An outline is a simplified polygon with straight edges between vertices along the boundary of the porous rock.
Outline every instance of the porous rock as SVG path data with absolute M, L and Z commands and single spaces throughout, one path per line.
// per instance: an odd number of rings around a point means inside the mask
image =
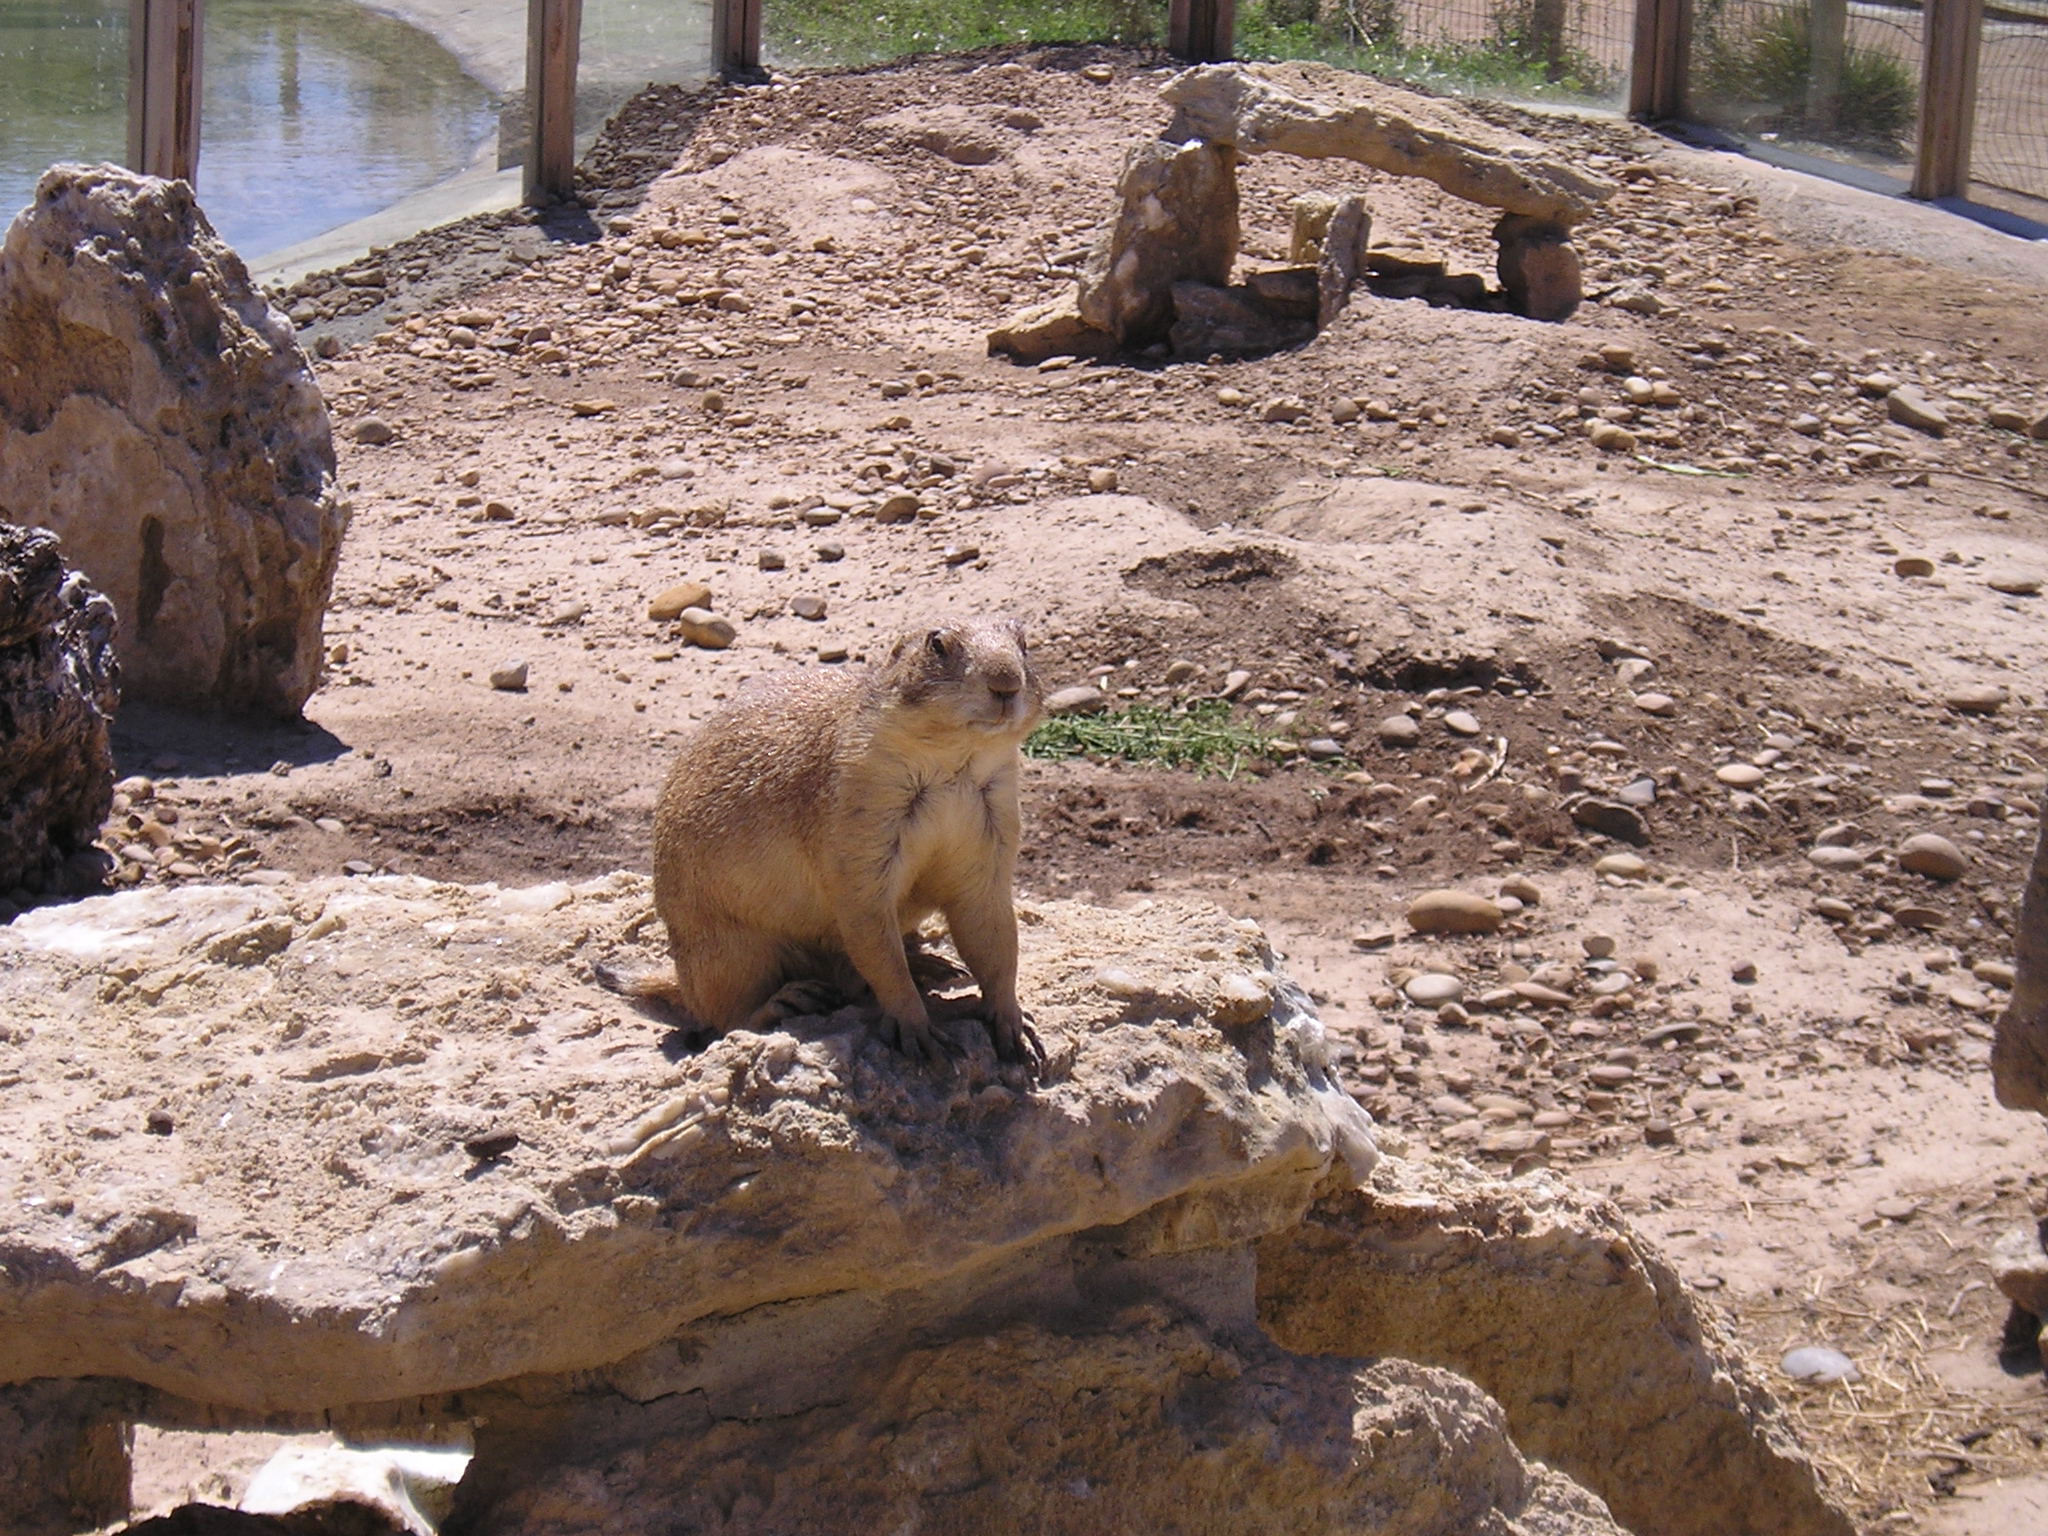
M 1750 1528 L 1833 1534 L 1736 1361 L 1613 1216 L 1522 1180 L 1511 1197 L 1455 1168 L 1404 1171 L 1376 1157 L 1366 1120 L 1328 1071 L 1321 1026 L 1253 928 L 1191 903 L 1120 912 L 1056 902 L 1022 908 L 1023 995 L 1048 1050 L 1038 1081 L 997 1062 L 977 1024 L 942 1025 L 966 1050 L 950 1072 L 912 1064 L 877 1041 L 857 1007 L 678 1053 L 674 1030 L 588 981 L 586 961 L 652 959 L 648 881 L 624 875 L 510 891 L 395 876 L 124 892 L 0 928 L 0 1005 L 22 1073 L 0 1087 L 0 1128 L 23 1153 L 0 1167 L 0 1263 L 23 1282 L 0 1287 L 0 1383 L 53 1379 L 77 1430 L 59 1439 L 0 1415 L 0 1477 L 32 1457 L 44 1478 L 85 1477 L 108 1414 L 221 1427 L 321 1417 L 358 1444 L 399 1438 L 400 1421 L 468 1424 L 476 1455 L 454 1496 L 450 1527 L 559 1536 L 702 1530 L 1242 1531 L 1615 1536 L 1598 1490 L 1742 1511 L 1768 1496 L 1791 1514 Z M 223 939 L 261 924 L 284 940 L 247 965 L 210 964 Z M 1391 1337 L 1315 1335 L 1337 1314 L 1402 1319 Z M 518 1141 L 484 1167 L 464 1149 L 487 1129 Z M 1375 1312 L 1353 1282 L 1377 1273 L 1392 1303 Z M 1521 1336 L 1534 1335 L 1535 1380 L 1515 1376 Z M 149 1135 L 143 1104 L 164 1109 L 176 1133 Z M 1146 984 L 1105 991 L 1112 965 Z
M 1366 1119 L 1324 1071 L 1322 1030 L 1299 994 L 1280 984 L 1261 940 L 1211 910 L 1162 907 L 1136 916 L 1056 905 L 1025 914 L 1025 995 L 1053 1061 L 1036 1087 L 997 1063 L 978 1024 L 947 1026 L 971 1053 L 953 1074 L 921 1070 L 879 1042 L 854 1010 L 771 1035 L 736 1033 L 672 1062 L 661 1047 L 672 1029 L 568 971 L 567 933 L 597 956 L 648 924 L 648 882 L 623 875 L 511 893 L 392 877 L 126 893 L 26 915 L 0 931 L 0 1013 L 16 1036 L 0 1122 L 27 1139 L 0 1172 L 0 1258 L 35 1285 L 0 1288 L 0 1381 L 96 1375 L 133 1380 L 204 1403 L 307 1411 L 615 1364 L 705 1318 L 808 1297 L 884 1293 L 955 1278 L 1026 1248 L 1162 1210 L 1202 1242 L 1240 1241 L 1293 1220 L 1340 1148 L 1362 1170 L 1373 1160 Z M 222 936 L 273 919 L 293 934 L 260 962 L 230 967 L 206 958 Z M 1164 982 L 1143 1006 L 1106 1003 L 1091 978 L 1110 957 Z M 487 1130 L 516 1131 L 519 1145 L 480 1180 L 462 1143 Z M 179 1128 L 172 1137 L 148 1135 L 137 1083 Z
M 1126 346 L 1142 346 L 1162 338 L 1173 321 L 1172 286 L 1183 281 L 1221 288 L 1228 283 L 1239 243 L 1239 201 L 1232 150 L 1201 142 L 1178 144 L 1146 139 L 1129 151 L 1118 180 L 1118 213 L 1092 250 L 1081 276 L 1076 307 L 1082 320 Z
M 113 641 L 115 618 L 111 604 L 63 564 L 55 534 L 0 523 L 0 889 L 77 891 L 98 885 L 104 858 L 92 846 L 111 805 L 115 774 L 109 733 L 119 696 Z
M 1990 1262 L 1994 1282 L 2004 1296 L 2016 1306 L 2040 1319 L 2048 1319 L 2048 1244 L 2044 1244 L 2042 1222 L 2031 1222 L 2004 1234 L 1994 1245 Z
M 1613 182 L 1583 170 L 1533 140 L 1498 129 L 1453 104 L 1320 64 L 1293 63 L 1261 65 L 1222 64 L 1199 66 L 1177 75 L 1162 88 L 1161 98 L 1176 109 L 1168 138 L 1231 147 L 1241 154 L 1286 153 L 1305 158 L 1347 158 L 1396 175 L 1424 178 L 1469 201 L 1569 227 L 1614 193 Z
M 1326 1186 L 1302 1223 L 1259 1241 L 1259 1318 L 1278 1344 L 1301 1353 L 1345 1357 L 1394 1353 L 1444 1366 L 1479 1385 L 1500 1403 L 1518 1446 L 1602 1497 L 1627 1530 L 1664 1536 L 1718 1536 L 1735 1530 L 1781 1536 L 1850 1536 L 1852 1524 L 1817 1488 L 1813 1469 L 1773 1401 L 1742 1363 L 1733 1342 L 1662 1258 L 1628 1229 L 1613 1208 L 1544 1171 L 1512 1182 L 1483 1181 L 1436 1164 L 1389 1161 L 1366 1188 Z
M 572 1536 L 685 1530 L 826 1533 L 855 1530 L 1084 1536 L 1141 1531 L 1171 1536 L 1232 1536 L 1243 1531 L 1285 1531 L 1303 1536 L 1623 1536 L 1600 1501 L 1565 1477 L 1523 1459 L 1506 1433 L 1498 1406 L 1457 1376 L 1403 1359 L 1307 1358 L 1263 1345 L 1256 1333 L 1187 1321 L 1160 1304 L 1115 1305 L 1113 1292 L 1082 1295 L 1067 1326 L 1020 1322 L 973 1338 L 910 1348 L 841 1398 L 771 1418 L 727 1397 L 676 1394 L 628 1410 L 585 1399 L 551 1412 L 518 1411 L 503 1439 L 507 1454 L 480 1462 L 457 1512 L 474 1529 Z M 539 1478 L 518 1452 L 534 1443 L 564 1447 L 566 1464 Z M 740 1518 L 722 1518 L 736 1486 L 743 1489 Z
M 240 258 L 213 232 L 188 186 L 112 168 L 68 165 L 47 172 L 0 249 L 0 518 L 52 528 L 70 561 L 114 602 L 126 692 L 180 706 L 295 716 L 320 679 L 322 622 L 345 524 L 327 412 L 290 325 L 255 289 Z
M 2009 1005 L 1997 1022 L 1992 1049 L 1991 1068 L 1997 1102 L 2009 1109 L 2033 1110 L 2048 1116 L 2048 798 L 2044 798 L 2040 832 L 2029 868 L 2015 932 L 2015 977 Z

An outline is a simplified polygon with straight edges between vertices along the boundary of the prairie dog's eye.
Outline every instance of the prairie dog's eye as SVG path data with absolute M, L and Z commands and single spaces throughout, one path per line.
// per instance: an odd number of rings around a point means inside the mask
M 933 654 L 942 659 L 948 657 L 948 649 L 945 631 L 934 628 L 928 635 L 928 647 Z

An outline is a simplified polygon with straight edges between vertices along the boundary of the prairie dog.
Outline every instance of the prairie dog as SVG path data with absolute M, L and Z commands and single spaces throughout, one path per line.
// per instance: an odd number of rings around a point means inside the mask
M 699 1026 L 720 1031 L 772 1022 L 790 1010 L 775 1001 L 784 984 L 826 978 L 850 963 L 880 1004 L 884 1035 L 906 1053 L 935 1059 L 944 1047 L 911 972 L 904 941 L 933 912 L 942 914 L 961 958 L 978 981 L 992 1042 L 1003 1059 L 1037 1061 L 1043 1056 L 1017 1002 L 1017 932 L 1012 890 L 1019 839 L 1019 746 L 1041 716 L 1042 690 L 1030 664 L 1020 622 L 997 618 L 903 633 L 863 671 L 783 674 L 753 686 L 697 728 L 673 764 L 656 810 L 653 896 L 675 960 L 673 999 Z

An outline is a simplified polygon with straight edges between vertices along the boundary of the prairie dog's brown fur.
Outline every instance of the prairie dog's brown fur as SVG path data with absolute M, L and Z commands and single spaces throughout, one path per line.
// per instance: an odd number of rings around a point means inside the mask
M 935 1058 L 942 1044 L 905 958 L 905 937 L 933 912 L 942 913 L 961 958 L 979 983 L 992 1041 L 1006 1060 L 1038 1054 L 1017 999 L 1017 935 L 1012 890 L 1019 837 L 1019 745 L 1039 719 L 1043 695 L 1015 620 L 984 620 L 907 633 L 864 671 L 791 673 L 764 680 L 701 724 L 676 759 L 656 809 L 653 892 L 675 964 L 674 1000 L 702 1027 L 723 1031 L 774 1018 L 773 998 L 786 982 L 828 976 L 847 961 L 872 989 L 894 1042 L 908 1052 Z

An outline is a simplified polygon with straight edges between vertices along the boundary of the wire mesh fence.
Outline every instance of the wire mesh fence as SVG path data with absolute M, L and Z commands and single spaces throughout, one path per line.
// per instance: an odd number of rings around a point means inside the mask
M 762 12 L 764 63 L 777 67 L 864 65 L 920 53 L 958 51 L 1001 44 L 1087 42 L 1157 45 L 1166 42 L 1168 10 L 1165 0 L 941 0 L 888 0 L 866 11 L 827 0 L 766 0 Z
M 1920 93 L 1925 19 L 1918 4 L 1831 4 L 1821 0 L 1702 0 L 1695 13 L 1688 97 L 1696 117 L 1758 144 L 1866 166 L 1905 179 L 1912 156 Z
M 1972 197 L 2039 220 L 2048 221 L 2048 0 L 2007 0 L 1987 7 L 1981 33 L 1977 97 L 1972 146 Z
M 1625 98 L 1633 32 L 1632 0 L 1243 0 L 1237 16 L 1237 53 L 1246 58 L 1315 59 L 1455 94 L 1482 94 L 1521 100 L 1563 100 L 1614 106 Z
M 128 0 L 21 0 L 0 6 L 0 91 L 4 91 L 5 107 L 0 110 L 0 221 L 30 200 L 37 179 L 50 164 L 65 160 L 118 160 L 125 148 L 129 65 Z
M 211 216 L 244 252 L 260 257 L 323 229 L 458 182 L 486 183 L 522 163 L 528 142 L 526 6 L 434 0 L 379 0 L 375 6 L 320 0 L 206 0 L 199 189 Z M 1845 161 L 1904 181 L 1928 127 L 1918 122 L 1928 6 L 1950 0 L 1695 0 L 1686 94 L 1692 114 L 1758 145 Z M 1638 19 L 1668 0 L 1238 0 L 1234 53 L 1245 58 L 1314 58 L 1447 92 L 1620 106 L 1637 63 Z M 131 13 L 159 0 L 5 0 L 0 5 L 0 205 L 21 206 L 44 167 L 61 159 L 122 159 L 133 76 Z M 903 55 L 1023 42 L 1166 42 L 1171 0 L 887 0 L 865 11 L 830 0 L 758 0 L 766 63 L 783 66 L 871 64 Z M 1975 97 L 1937 110 L 1970 116 L 1970 196 L 2048 222 L 2048 0 L 1985 0 Z M 746 0 L 581 0 L 575 124 L 579 151 L 624 99 L 650 83 L 695 86 L 713 75 L 714 18 Z M 1657 54 L 1665 79 L 1679 72 L 1674 51 Z
M 628 99 L 647 85 L 699 85 L 712 77 L 710 7 L 699 0 L 583 0 L 576 113 L 579 149 L 587 148 L 605 121 Z

